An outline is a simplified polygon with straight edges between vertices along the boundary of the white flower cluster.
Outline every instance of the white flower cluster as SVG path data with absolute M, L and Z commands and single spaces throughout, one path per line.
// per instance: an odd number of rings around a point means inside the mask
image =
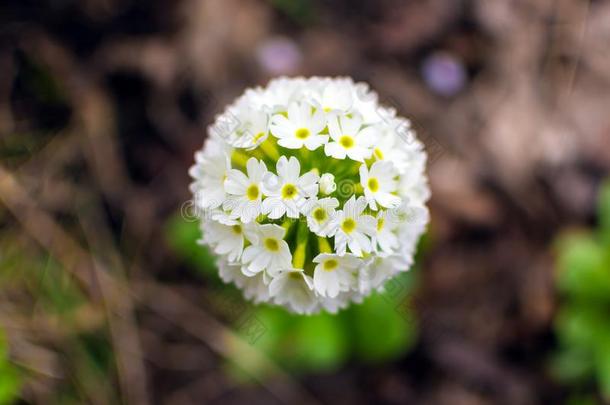
M 210 246 L 218 256 L 220 276 L 243 290 L 246 297 L 256 302 L 272 302 L 286 307 L 293 312 L 310 314 L 324 309 L 332 313 L 354 301 L 358 301 L 399 272 L 408 270 L 413 261 L 415 246 L 428 221 L 427 201 L 429 193 L 425 172 L 426 156 L 422 145 L 415 137 L 408 120 L 396 116 L 396 110 L 379 106 L 377 95 L 363 83 L 355 83 L 349 78 L 281 78 L 271 81 L 266 88 L 249 89 L 220 115 L 209 129 L 209 136 L 203 150 L 196 153 L 196 162 L 189 172 L 194 179 L 191 187 L 201 219 L 202 243 Z

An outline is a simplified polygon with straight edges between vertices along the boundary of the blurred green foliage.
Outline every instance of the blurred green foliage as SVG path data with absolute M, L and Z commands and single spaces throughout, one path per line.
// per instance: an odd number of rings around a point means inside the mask
M 167 235 L 170 245 L 192 268 L 195 272 L 206 279 L 213 290 L 212 296 L 224 295 L 231 300 L 237 300 L 243 303 L 239 316 L 234 319 L 234 330 L 241 334 L 244 339 L 266 354 L 277 363 L 294 372 L 332 372 L 351 360 L 363 363 L 374 363 L 390 361 L 406 353 L 415 343 L 417 326 L 408 301 L 415 282 L 413 272 L 404 273 L 389 282 L 393 285 L 383 293 L 374 293 L 361 304 L 354 304 L 334 315 L 325 312 L 310 316 L 293 315 L 280 307 L 265 305 L 251 306 L 243 302 L 243 298 L 233 285 L 226 285 L 218 277 L 213 254 L 205 247 L 196 243 L 201 236 L 199 225 L 176 216 L 168 224 Z M 216 310 L 222 313 L 223 305 L 217 305 Z
M 20 369 L 12 368 L 6 360 L 7 342 L 0 335 L 0 404 L 11 403 L 20 392 L 21 382 L 26 386 L 31 383 L 40 386 L 54 387 L 48 393 L 44 403 L 53 404 L 69 404 L 90 403 L 94 399 L 103 403 L 120 403 L 116 387 L 116 366 L 104 307 L 99 303 L 92 302 L 82 289 L 57 262 L 9 230 L 5 230 L 0 236 L 0 296 L 15 304 L 11 316 L 16 327 L 22 344 L 37 349 L 23 359 L 17 358 Z M 50 363 L 56 364 L 66 374 L 60 380 L 39 370 L 46 370 Z M 35 353 L 47 353 L 42 358 Z
M 559 273 L 557 281 L 558 288 L 564 297 L 557 314 L 555 326 L 560 348 L 553 360 L 553 371 L 556 376 L 582 390 L 586 390 L 589 383 L 593 377 L 604 398 L 610 401 L 610 182 L 607 182 L 600 193 L 599 206 L 599 228 L 594 231 L 571 232 L 560 237 L 557 244 Z
M 313 3 L 308 0 L 270 0 L 271 5 L 277 10 L 283 13 L 293 21 L 300 25 L 305 26 L 311 24 L 315 19 L 316 14 Z
M 4 333 L 0 328 L 0 405 L 14 403 L 18 397 L 21 387 L 21 378 L 18 369 L 9 361 L 8 343 Z

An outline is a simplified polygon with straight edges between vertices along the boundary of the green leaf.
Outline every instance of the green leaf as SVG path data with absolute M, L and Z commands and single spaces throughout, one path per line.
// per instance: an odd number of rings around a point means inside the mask
M 21 388 L 21 380 L 19 374 L 16 369 L 12 367 L 8 362 L 4 364 L 0 364 L 0 405 L 11 404 L 17 401 Z
M 556 318 L 556 328 L 560 342 L 567 346 L 581 347 L 589 351 L 593 356 L 593 351 L 596 343 L 606 335 L 606 329 L 609 321 L 607 314 L 603 312 L 603 307 L 599 307 L 593 305 L 577 304 L 572 303 L 571 305 L 562 307 Z
M 594 395 L 586 394 L 576 394 L 569 397 L 566 402 L 566 405 L 599 405 L 599 402 L 596 400 Z
M 605 333 L 598 336 L 596 355 L 597 371 L 597 378 L 602 394 L 606 400 L 610 400 L 610 328 L 607 320 L 604 330 Z
M 589 377 L 594 372 L 594 361 L 589 351 L 576 346 L 569 346 L 560 351 L 552 358 L 551 365 L 551 371 L 554 377 L 560 380 L 575 383 L 583 380 Z
M 15 402 L 19 394 L 21 386 L 21 379 L 18 370 L 9 362 L 8 355 L 8 342 L 5 335 L 1 329 L 0 332 L 0 405 L 9 404 Z
M 6 337 L 2 330 L 0 328 L 0 362 L 1 362 L 8 357 L 8 342 Z
M 603 239 L 606 247 L 610 247 L 610 180 L 607 180 L 602 186 L 600 192 L 598 203 L 598 210 L 600 226 L 600 232 Z
M 255 308 L 251 314 L 247 314 L 245 321 L 238 325 L 234 325 L 235 331 L 242 337 L 244 342 L 251 344 L 253 348 L 263 353 L 277 363 L 286 366 L 278 356 L 277 351 L 290 326 L 292 316 L 285 311 L 279 308 L 266 305 L 262 305 Z M 265 374 L 268 371 L 264 369 L 264 364 L 258 362 L 259 359 L 249 355 L 249 353 L 242 353 L 236 348 L 232 347 L 231 350 L 239 359 L 239 364 L 228 364 L 226 370 L 235 380 L 242 383 L 254 381 L 245 371 L 244 373 L 244 369 L 250 370 L 257 375 Z
M 591 235 L 579 233 L 565 236 L 559 243 L 559 286 L 560 290 L 578 299 L 585 300 L 610 300 L 610 271 L 608 266 L 606 253 L 602 247 Z
M 277 9 L 281 11 L 297 23 L 301 25 L 309 25 L 315 18 L 315 11 L 312 3 L 308 0 L 271 0 L 272 5 Z
M 251 315 L 247 321 L 237 326 L 239 334 L 255 348 L 265 353 L 280 365 L 296 372 L 318 372 L 335 370 L 343 364 L 349 355 L 348 338 L 343 324 L 335 316 L 324 313 L 312 316 L 300 316 L 289 314 L 284 308 L 265 306 L 261 306 Z M 260 374 L 265 372 L 262 364 L 256 364 L 256 359 L 243 354 L 240 358 L 240 365 L 246 365 L 249 370 L 257 370 Z M 242 373 L 235 373 L 232 369 L 232 374 L 242 381 L 246 376 Z M 249 330 L 244 330 L 244 325 L 248 325 Z M 256 333 L 251 333 L 253 327 Z
M 581 392 L 593 380 L 597 381 L 600 392 L 606 400 L 610 400 L 610 223 L 610 182 L 606 182 L 600 191 L 599 202 L 599 220 L 600 228 L 598 232 L 578 233 L 568 234 L 560 239 L 558 245 L 558 265 L 559 269 L 558 286 L 565 295 L 564 300 L 555 318 L 555 328 L 561 349 L 553 359 L 552 370 L 559 379 L 575 384 L 573 388 Z M 595 396 L 588 393 L 583 396 L 572 396 L 569 404 L 596 403 Z
M 416 324 L 413 315 L 409 310 L 409 306 L 404 304 L 408 298 L 403 295 L 397 297 L 387 291 L 385 294 L 374 294 L 369 297 L 360 305 L 355 305 L 349 309 L 351 324 L 350 334 L 356 356 L 367 362 L 379 362 L 391 360 L 405 353 L 414 344 L 416 337 Z
M 35 289 L 42 302 L 44 302 L 46 308 L 49 312 L 54 311 L 60 314 L 65 315 L 72 313 L 83 305 L 86 300 L 81 290 L 79 290 L 71 277 L 54 262 L 49 260 L 44 266 L 41 262 L 31 267 L 40 273 L 33 277 Z
M 341 323 L 332 315 L 325 313 L 311 316 L 295 316 L 293 324 L 281 341 L 280 352 L 282 359 L 289 367 L 298 371 L 334 371 L 347 359 L 349 352 L 348 337 Z
M 243 338 L 248 341 L 256 348 L 277 360 L 277 351 L 281 344 L 282 340 L 287 333 L 294 322 L 293 316 L 281 308 L 266 305 L 256 307 L 250 318 L 258 326 L 258 330 L 254 331 L 242 327 L 238 327 L 238 331 Z

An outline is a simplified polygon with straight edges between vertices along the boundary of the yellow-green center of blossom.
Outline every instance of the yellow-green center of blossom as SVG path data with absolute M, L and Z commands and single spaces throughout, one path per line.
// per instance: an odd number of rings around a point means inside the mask
M 297 189 L 295 185 L 291 184 L 286 184 L 282 187 L 281 194 L 283 199 L 293 199 L 297 194 Z
M 382 160 L 384 159 L 384 155 L 380 148 L 375 148 L 373 152 L 377 160 Z
M 339 142 L 343 148 L 348 149 L 352 148 L 354 145 L 354 140 L 351 136 L 347 135 L 344 135 L 340 137 Z
M 264 240 L 264 244 L 267 250 L 274 252 L 280 251 L 279 250 L 279 244 L 277 239 L 273 238 L 267 238 Z
M 233 225 L 232 228 L 233 232 L 238 235 L 242 233 L 242 230 L 241 225 Z
M 314 219 L 318 222 L 322 222 L 323 221 L 327 218 L 327 214 L 325 210 L 323 208 L 319 207 L 314 210 L 313 215 Z
M 290 278 L 295 279 L 297 280 L 301 278 L 301 274 L 298 272 L 290 272 L 289 275 Z
M 333 259 L 332 259 L 325 261 L 323 265 L 323 269 L 326 271 L 332 271 L 338 267 L 338 263 L 337 260 Z
M 310 132 L 309 129 L 305 128 L 300 128 L 296 130 L 295 135 L 298 139 L 302 139 L 302 140 L 306 139 L 310 136 Z
M 254 200 L 258 199 L 260 193 L 259 191 L 259 187 L 255 184 L 253 184 L 249 186 L 246 191 L 246 194 L 249 200 Z
M 379 218 L 378 221 L 377 226 L 377 230 L 378 232 L 382 230 L 384 226 L 385 220 L 384 218 Z
M 351 233 L 356 227 L 356 223 L 354 219 L 352 218 L 347 218 L 342 222 L 341 227 L 341 229 L 347 234 Z
M 375 178 L 369 178 L 367 184 L 369 189 L 373 192 L 377 192 L 379 189 L 379 183 L 377 179 Z

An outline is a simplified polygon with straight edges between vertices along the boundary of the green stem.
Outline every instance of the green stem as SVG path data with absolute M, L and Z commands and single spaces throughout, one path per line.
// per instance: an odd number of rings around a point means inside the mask
M 329 242 L 327 238 L 319 237 L 318 238 L 318 244 L 320 253 L 332 253 L 332 249 Z
M 231 161 L 232 165 L 239 166 L 239 167 L 246 168 L 249 157 L 248 155 L 240 151 L 236 150 L 234 150 L 231 156 Z
M 298 227 L 296 242 L 297 246 L 293 255 L 293 267 L 299 269 L 303 269 L 305 264 L 307 246 L 308 242 L 309 231 L 305 222 L 299 222 Z
M 294 222 L 294 220 L 290 218 L 286 218 L 283 222 L 281 226 L 286 230 L 286 233 L 287 235 Z
M 268 135 L 270 136 L 263 142 L 259 145 L 260 149 L 273 161 L 277 161 L 279 159 L 280 155 L 276 145 L 268 138 L 272 135 Z

